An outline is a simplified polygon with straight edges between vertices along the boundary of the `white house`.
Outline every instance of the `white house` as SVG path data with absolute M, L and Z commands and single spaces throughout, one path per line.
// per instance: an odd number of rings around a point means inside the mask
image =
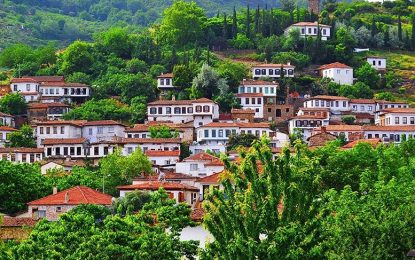
M 93 143 L 96 142 L 108 140 L 112 140 L 115 137 L 125 137 L 125 125 L 113 120 L 103 120 L 101 121 L 90 121 L 82 123 L 82 137 L 87 138 L 89 142 Z
M 42 142 L 44 139 L 75 138 L 82 138 L 82 124 L 86 122 L 82 120 L 74 121 L 60 121 L 54 120 L 56 121 L 47 121 L 37 122 L 35 134 L 37 138 L 37 146 L 42 148 Z
M 300 34 L 301 37 L 317 37 L 318 35 L 318 29 L 320 29 L 321 35 L 321 40 L 328 40 L 329 37 L 330 39 L 331 31 L 330 33 L 331 26 L 322 24 L 318 24 L 317 22 L 298 22 L 300 23 L 293 24 L 284 30 L 284 35 L 288 35 L 290 31 L 294 30 L 298 30 Z
M 7 160 L 12 162 L 21 163 L 32 163 L 40 161 L 43 159 L 43 149 L 41 148 L 0 148 L 0 156 L 1 160 Z
M 303 135 L 303 140 L 307 140 L 313 133 L 314 129 L 323 126 L 329 125 L 330 117 L 330 113 L 329 108 L 321 107 L 315 107 L 307 108 L 309 107 L 300 108 L 300 109 L 296 116 L 289 120 L 289 133 L 292 134 L 296 131 L 300 131 Z M 316 105 L 315 101 L 313 104 Z
M 321 77 L 333 79 L 331 80 L 334 82 L 343 85 L 352 85 L 353 83 L 353 68 L 342 63 L 336 62 L 334 63 L 328 64 L 320 66 L 318 69 Z
M 349 99 L 345 97 L 339 96 L 335 96 L 319 95 L 310 98 L 303 103 L 304 108 L 309 109 L 316 109 L 327 108 L 329 109 L 331 114 L 334 115 L 340 115 L 346 112 L 350 112 Z
M 376 107 L 375 111 L 380 111 L 385 109 L 396 108 L 409 108 L 409 104 L 405 102 L 385 101 L 387 100 L 377 100 L 376 103 Z
M 237 122 L 233 123 L 221 122 L 212 122 L 212 123 L 196 128 L 197 136 L 197 141 L 202 144 L 214 145 L 223 144 L 227 144 L 228 140 L 231 135 L 250 134 L 260 137 L 264 135 L 268 137 L 272 137 L 274 132 L 270 128 L 269 123 L 247 123 Z
M 193 122 L 194 127 L 198 127 L 211 122 L 219 118 L 219 106 L 214 102 L 206 98 L 202 98 L 194 100 L 175 100 L 173 97 L 173 100 L 160 100 L 152 102 L 148 104 L 148 121 L 170 121 L 174 123 L 184 123 Z
M 238 91 L 237 97 L 239 102 L 243 109 L 251 109 L 255 111 L 254 118 L 264 118 L 264 105 L 267 103 L 275 103 L 277 94 L 277 91 L 279 87 L 278 83 L 258 80 L 243 80 L 240 84 Z
M 15 131 L 17 131 L 17 129 L 7 126 L 0 126 L 0 147 L 4 147 L 7 141 L 8 137 L 9 134 Z
M 31 78 L 15 78 L 11 80 L 11 85 L 10 85 L 12 92 L 19 93 L 24 97 L 26 102 L 31 102 L 38 101 L 40 98 L 39 91 L 39 87 L 40 83 L 36 80 Z
M 153 165 L 162 166 L 176 164 L 180 159 L 180 150 L 166 150 L 168 151 L 161 150 L 163 151 L 157 150 L 147 150 L 146 149 L 145 154 L 149 159 L 152 163 Z
M 258 64 L 252 67 L 252 75 L 253 79 L 258 79 L 262 77 L 265 77 L 275 79 L 283 77 L 294 77 L 294 72 L 295 66 L 294 66 L 289 63 L 287 64 Z
M 362 126 L 358 125 L 326 125 L 328 126 L 324 126 L 325 129 L 322 129 L 323 127 L 316 128 L 313 132 L 312 135 L 318 134 L 324 131 L 326 132 L 337 136 L 344 135 L 347 141 L 354 141 L 360 139 L 364 138 L 363 137 L 364 132 Z
M 65 101 L 70 102 L 82 102 L 86 100 L 91 95 L 89 86 L 85 84 L 77 83 L 55 82 L 44 82 L 40 84 L 39 91 L 41 95 L 42 102 L 61 102 Z
M 0 112 L 0 126 L 4 126 L 15 127 L 15 117 L 11 115 Z
M 171 73 L 163 73 L 157 77 L 157 87 L 160 91 L 160 98 L 163 99 L 167 95 L 169 91 L 173 91 L 177 88 L 174 86 L 173 85 L 173 79 L 174 75 Z
M 68 158 L 64 158 L 66 159 L 61 159 L 49 160 L 45 162 L 42 163 L 41 169 L 41 173 L 43 174 L 47 174 L 49 170 L 56 169 L 61 170 L 67 172 L 71 172 L 73 167 L 77 166 L 78 167 L 84 167 L 86 163 L 82 160 L 71 160 Z
M 80 158 L 85 158 L 88 153 L 85 145 L 88 139 L 82 138 L 51 138 L 43 139 L 42 144 L 44 148 L 45 157 L 50 157 L 59 158 L 63 157 Z
M 176 172 L 186 174 L 197 177 L 201 177 L 208 176 L 220 172 L 224 170 L 224 164 L 219 158 L 203 152 L 196 154 L 192 155 L 186 158 L 181 162 L 176 163 Z
M 193 207 L 194 207 L 196 203 L 199 199 L 199 188 L 185 184 L 181 183 L 173 182 L 169 182 L 152 181 L 148 182 L 142 182 L 135 184 L 134 181 L 132 185 L 118 186 L 117 188 L 120 193 L 120 197 L 124 197 L 128 192 L 137 191 L 135 190 L 144 191 L 156 191 L 160 188 L 163 188 L 168 193 L 170 198 L 175 200 L 177 204 L 178 203 L 184 202 Z
M 386 62 L 387 62 L 386 58 L 383 57 L 369 56 L 366 58 L 368 63 L 374 68 L 378 70 L 382 71 L 386 70 Z
M 385 109 L 380 111 L 375 114 L 375 124 L 378 125 L 383 126 L 404 125 L 415 125 L 415 108 L 388 108 L 390 109 Z
M 363 126 L 364 134 L 365 139 L 380 138 L 383 142 L 388 143 L 398 143 L 402 142 L 403 136 L 407 139 L 415 137 L 415 125 L 399 125 L 377 126 L 369 125 L 367 126 Z
M 145 152 L 149 150 L 158 151 L 173 151 L 180 150 L 180 145 L 182 142 L 180 138 L 124 138 L 119 142 L 123 145 L 122 154 L 127 155 L 132 153 L 138 148 Z
M 349 103 L 351 110 L 351 112 L 356 113 L 367 113 L 371 115 L 373 115 L 375 111 L 376 105 L 376 100 L 372 99 L 350 99 Z

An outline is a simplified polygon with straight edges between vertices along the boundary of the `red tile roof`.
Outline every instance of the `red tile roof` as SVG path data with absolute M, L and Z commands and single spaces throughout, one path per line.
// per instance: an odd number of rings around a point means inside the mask
M 237 97 L 262 97 L 265 95 L 262 93 L 239 93 L 238 92 Z
M 251 109 L 232 109 L 231 112 L 231 114 L 255 114 L 255 110 Z
M 156 78 L 173 78 L 174 77 L 173 73 L 163 73 Z
M 31 103 L 28 105 L 28 109 L 46 109 L 50 107 L 71 107 L 68 105 L 63 103 L 57 102 L 52 102 L 48 103 Z
M 145 155 L 149 157 L 163 157 L 167 156 L 174 157 L 178 157 L 180 156 L 180 152 L 179 150 L 169 151 L 163 151 L 151 150 L 147 150 L 146 152 L 145 150 Z
M 0 222 L 0 227 L 25 227 L 23 226 L 32 227 L 36 225 L 37 221 L 29 217 L 4 217 L 2 222 Z
M 346 97 L 340 96 L 336 96 L 322 95 L 318 95 L 316 96 L 309 98 L 313 100 L 317 99 L 330 100 L 350 100 Z
M 86 142 L 86 138 L 49 138 L 48 139 L 44 139 L 42 143 L 44 145 L 52 145 L 69 144 L 81 144 Z
M 202 178 L 197 181 L 199 183 L 220 183 L 220 176 L 221 172 L 219 173 L 215 173 L 213 174 Z
M 295 66 L 290 64 L 274 64 L 268 63 L 266 64 L 258 64 L 253 66 L 253 68 L 259 67 L 270 68 L 279 68 L 283 67 L 284 68 L 295 68 Z
M 17 131 L 17 129 L 7 126 L 0 126 L 0 131 Z
M 144 143 L 181 143 L 181 139 L 179 138 L 122 138 L 120 141 L 125 144 L 131 143 L 135 143 L 139 144 Z
M 358 143 L 368 143 L 373 147 L 375 147 L 381 143 L 382 143 L 380 139 L 376 138 L 377 139 L 362 139 L 356 140 L 345 145 L 341 148 L 347 148 L 347 149 L 355 147 Z
M 352 99 L 351 98 L 350 103 L 365 104 L 375 104 L 376 102 L 376 100 L 372 99 Z
M 185 180 L 192 179 L 197 179 L 199 178 L 191 175 L 180 173 L 175 172 L 174 170 L 168 169 L 161 169 L 162 170 L 159 170 L 165 174 L 165 178 L 167 181 L 180 180 L 187 179 Z M 143 174 L 145 175 L 142 175 L 133 179 L 133 183 L 137 181 L 157 181 L 158 179 L 158 175 L 156 174 L 151 175 L 147 174 Z
M 56 194 L 53 194 L 40 199 L 29 202 L 28 205 L 76 205 L 85 204 L 108 205 L 112 205 L 112 196 L 105 194 L 85 186 L 76 186 L 69 189 L 61 191 Z
M 228 121 L 232 120 L 232 116 L 231 114 L 223 113 L 224 114 L 219 114 L 219 120 L 224 121 Z
M 329 116 L 315 115 L 297 115 L 297 116 L 290 118 L 293 119 L 327 119 L 328 117 Z
M 318 22 L 299 22 L 291 25 L 292 26 L 317 26 L 317 25 L 321 27 L 330 27 L 332 26 L 321 24 L 316 23 Z
M 116 121 L 112 120 L 102 120 L 98 121 L 88 121 L 84 123 L 83 122 L 83 126 L 96 126 L 113 125 L 119 125 L 124 126 L 124 125 Z
M 207 98 L 198 98 L 200 99 L 192 100 L 191 99 L 191 103 L 214 103 L 213 101 Z
M 415 125 L 397 125 L 383 126 L 373 125 L 369 125 L 367 126 L 363 126 L 363 130 L 366 131 L 373 131 L 392 132 L 407 132 L 405 131 L 411 132 L 415 132 Z
M 326 64 L 319 67 L 318 70 L 324 70 L 328 69 L 337 68 L 352 69 L 353 68 L 345 64 L 338 62 L 333 62 L 335 63 Z
M 363 131 L 362 126 L 358 125 L 328 125 L 326 126 L 325 127 L 327 132 L 335 131 L 348 132 L 359 132 Z M 321 127 L 319 128 L 315 130 L 317 130 L 321 131 Z
M 230 123 L 226 122 L 212 122 L 210 123 L 202 126 L 199 128 L 208 127 L 215 127 L 215 128 L 219 127 L 223 127 L 248 128 L 268 128 L 270 127 L 269 123 L 252 123 L 234 122 Z
M 0 153 L 43 153 L 43 148 L 16 148 L 12 147 L 14 148 L 0 148 Z
M 70 125 L 80 127 L 86 122 L 88 121 L 84 120 L 72 120 L 68 121 L 64 120 L 52 120 L 48 121 L 44 121 L 36 122 L 36 125 L 40 126 L 47 125 Z
M 207 161 L 218 160 L 219 158 L 215 156 L 209 154 L 205 152 L 201 152 L 196 154 L 195 154 L 188 157 L 183 160 L 184 161 Z
M 64 76 L 31 76 L 29 77 L 37 81 L 42 82 L 63 82 L 64 80 Z
M 88 87 L 88 85 L 80 83 L 74 83 L 56 82 L 43 82 L 42 81 L 41 86 L 46 87 L 70 87 L 68 88 L 75 87 Z
M 262 80 L 244 80 L 240 82 L 240 85 L 265 85 L 269 86 L 271 85 L 278 86 L 279 84 L 275 82 L 271 82 Z
M 193 209 L 191 213 L 191 217 L 192 221 L 199 222 L 201 222 L 202 221 L 204 216 L 204 212 L 203 208 L 196 208 L 194 209 Z
M 150 181 L 152 182 L 147 182 L 138 184 L 122 186 L 118 186 L 117 189 L 122 190 L 158 190 L 159 188 L 163 188 L 166 190 L 174 190 L 193 191 L 198 192 L 199 188 L 184 184 L 175 182 L 168 182 Z
M 385 113 L 395 113 L 410 114 L 414 114 L 415 112 L 415 108 L 386 108 L 388 109 L 384 109 L 380 112 Z
M 13 78 L 11 81 L 11 83 L 37 83 L 39 82 L 35 80 L 35 79 L 27 77 L 23 77 L 25 78 Z

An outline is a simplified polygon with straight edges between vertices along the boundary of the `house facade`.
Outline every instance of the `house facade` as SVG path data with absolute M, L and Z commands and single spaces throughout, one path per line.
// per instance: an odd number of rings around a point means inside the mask
M 28 118 L 30 122 L 39 121 L 56 120 L 60 120 L 63 116 L 65 114 L 69 112 L 70 108 L 70 106 L 66 104 L 62 103 L 56 103 L 52 102 L 54 103 L 29 103 L 27 112 Z
M 290 31 L 294 30 L 298 30 L 300 34 L 300 37 L 317 37 L 319 33 L 318 30 L 320 30 L 321 40 L 325 41 L 329 39 L 331 35 L 331 26 L 322 24 L 318 24 L 317 22 L 301 22 L 293 24 L 284 30 L 284 35 L 288 35 Z
M 156 150 L 147 150 L 146 149 L 145 154 L 151 162 L 152 162 L 153 166 L 167 166 L 176 164 L 180 159 L 180 150 L 164 151 L 163 149 L 162 151 Z
M 316 102 L 312 102 L 313 106 L 312 108 L 307 107 L 301 108 L 296 116 L 289 120 L 289 133 L 293 135 L 296 131 L 300 131 L 302 133 L 304 141 L 311 137 L 315 128 L 322 127 L 329 125 L 330 117 L 330 112 L 329 108 L 315 107 Z
M 4 147 L 5 145 L 8 141 L 8 135 L 13 132 L 16 131 L 17 131 L 17 129 L 7 126 L 0 126 L 0 147 Z
M 200 152 L 202 153 L 195 154 L 183 159 L 183 161 L 176 163 L 176 172 L 190 175 L 196 177 L 203 177 L 211 175 L 220 172 L 224 170 L 224 165 L 222 161 L 218 157 L 208 154 L 204 152 Z
M 349 66 L 342 63 L 336 62 L 335 63 L 327 64 L 319 67 L 318 70 L 320 74 L 321 77 L 330 79 L 334 82 L 341 85 L 353 85 L 354 78 L 353 77 L 353 68 Z
M 43 158 L 43 149 L 41 148 L 0 148 L 0 156 L 1 160 L 5 160 L 17 163 L 32 163 L 41 161 Z
M 382 57 L 370 56 L 366 58 L 367 61 L 371 66 L 377 70 L 381 71 L 385 71 L 386 69 L 386 62 L 387 62 L 386 58 Z
M 383 126 L 404 125 L 415 125 L 415 109 L 413 108 L 391 108 L 389 109 L 385 109 L 376 113 L 375 118 L 375 124 L 378 125 Z
M 287 64 L 259 64 L 252 67 L 252 76 L 255 80 L 266 77 L 266 78 L 277 79 L 283 77 L 290 77 L 290 78 L 294 77 L 294 73 L 295 67 L 289 63 Z
M 24 98 L 26 102 L 32 102 L 39 101 L 40 97 L 39 92 L 39 87 L 40 83 L 36 80 L 31 78 L 15 78 L 11 80 L 11 82 L 10 89 L 11 87 L 12 92 L 16 93 L 20 93 Z

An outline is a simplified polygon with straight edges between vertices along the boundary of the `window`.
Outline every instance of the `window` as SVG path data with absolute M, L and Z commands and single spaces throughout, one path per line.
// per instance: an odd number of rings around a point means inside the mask
M 368 106 L 368 111 L 372 111 L 372 106 Z
M 340 70 L 337 70 L 337 74 L 340 74 Z
M 15 92 L 19 90 L 18 89 L 17 85 L 15 85 L 14 84 L 13 89 Z
M 43 134 L 44 133 L 43 129 L 44 131 L 43 127 L 40 127 L 39 130 L 39 134 Z
M 294 74 L 294 70 L 293 69 L 289 69 L 288 71 L 288 75 L 293 75 Z
M 37 212 L 38 218 L 45 218 L 46 216 L 46 210 L 38 210 Z
M 50 127 L 46 127 L 46 134 L 50 134 Z
M 54 94 L 54 89 L 52 89 L 54 88 L 50 89 L 50 94 Z
M 326 35 L 326 29 L 322 29 L 322 35 Z
M 225 131 L 225 136 L 228 137 L 231 135 L 231 131 L 229 129 Z
M 260 69 L 255 69 L 255 73 L 256 75 L 260 75 L 261 71 Z
M 270 89 L 270 93 L 273 94 L 274 94 L 274 88 L 272 86 Z
M 194 113 L 193 112 L 193 107 L 188 107 L 187 109 L 187 113 L 190 114 Z
M 379 59 L 378 64 L 378 66 L 381 66 L 381 61 Z
M 357 111 L 357 105 L 353 105 L 352 108 L 353 111 Z
M 252 98 L 252 104 L 256 104 L 256 99 L 254 98 Z
M 272 109 L 270 108 L 268 108 L 268 113 L 271 113 L 272 111 Z
M 365 109 L 364 105 L 361 105 L 361 109 L 359 110 L 364 111 L 365 111 Z
M 317 34 L 317 28 L 314 28 L 314 34 Z
M 249 98 L 245 98 L 245 104 L 248 104 L 246 105 L 250 104 L 249 100 L 251 100 Z
M 338 107 L 339 107 L 339 101 L 335 101 L 335 106 Z
M 160 79 L 160 85 L 164 85 L 164 79 Z
M 251 91 L 251 87 L 247 87 L 247 93 L 253 93 Z
M 197 171 L 198 169 L 198 164 L 190 164 L 190 171 Z
M 57 127 L 55 125 L 53 128 L 53 134 L 57 134 Z
M 301 34 L 305 34 L 305 29 L 303 28 L 301 28 Z
M 162 107 L 158 107 L 158 114 L 163 114 L 163 108 Z
M 206 105 L 204 106 L 203 107 L 203 112 L 210 112 L 210 106 Z
M 91 128 L 88 129 L 88 134 L 91 135 L 93 135 L 93 129 Z
M 257 104 L 262 104 L 262 99 L 261 98 L 257 98 Z
M 63 126 L 61 126 L 61 132 L 60 130 L 61 134 L 64 134 L 66 132 L 64 131 L 65 127 Z
M 81 147 L 77 147 L 77 155 L 81 155 L 82 153 L 82 148 Z
M 209 130 L 205 129 L 207 130 L 204 130 L 204 136 L 205 138 L 209 137 Z
M 75 155 L 75 148 L 74 147 L 70 147 L 70 155 Z
M 274 70 L 273 69 L 269 69 L 269 75 L 273 75 L 274 74 Z
M 403 117 L 403 122 L 401 123 L 406 124 L 407 124 L 407 117 Z
M 55 153 L 56 155 L 60 155 L 60 147 L 58 147 L 55 149 Z
M 196 108 L 196 112 L 202 112 L 202 106 L 201 105 L 197 105 Z
M 108 127 L 108 133 L 114 133 L 114 128 L 115 127 L 112 126 Z
M 103 127 L 98 127 L 97 130 L 97 134 L 103 134 Z
M 311 28 L 308 28 L 308 34 L 311 34 Z
M 61 212 L 62 211 L 62 207 L 58 206 L 56 208 L 56 212 Z
M 180 114 L 181 110 L 180 107 L 175 107 L 174 110 L 174 114 Z
M 68 147 L 64 147 L 63 151 L 63 155 L 68 155 Z
M 399 124 L 399 120 L 400 122 L 399 118 L 400 117 L 395 117 L 395 124 Z
M 150 114 L 156 114 L 156 110 L 157 112 L 156 108 L 152 107 L 151 109 L 150 107 Z
M 212 137 L 216 137 L 216 131 L 217 130 L 213 129 L 211 130 L 212 136 Z
M 170 85 L 170 79 L 166 79 L 166 85 Z
M 265 87 L 265 94 L 269 94 L 269 87 Z
M 186 114 L 186 107 L 182 107 L 181 112 L 183 113 L 181 114 Z
M 218 130 L 218 137 L 223 137 L 223 130 Z
M 280 75 L 281 74 L 281 70 L 280 69 L 276 69 L 275 72 L 276 75 Z
M 347 102 L 345 101 L 343 101 L 343 107 L 346 107 L 347 106 Z
M 410 117 L 410 124 L 415 124 L 415 118 L 414 117 Z
M 94 155 L 99 155 L 99 147 L 94 147 Z M 132 152 L 132 148 L 130 146 L 128 149 L 128 153 L 130 153 Z M 131 148 L 131 152 L 130 151 Z
M 171 114 L 171 107 L 166 107 L 166 114 Z
M 26 84 L 26 91 L 30 91 L 30 84 Z
M 266 69 L 262 69 L 261 71 L 262 75 L 266 75 Z
M 373 65 L 374 67 L 376 65 L 376 61 L 374 59 L 372 63 Z

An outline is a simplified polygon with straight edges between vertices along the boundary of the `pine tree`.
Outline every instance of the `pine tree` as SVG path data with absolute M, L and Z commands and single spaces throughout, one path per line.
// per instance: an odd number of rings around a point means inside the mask
M 232 29 L 232 38 L 235 38 L 237 34 L 237 16 L 235 6 L 234 6 L 233 10 L 233 14 Z
M 260 29 L 260 9 L 258 4 L 256 11 L 254 21 L 254 29 L 255 35 L 259 33 Z
M 389 26 L 386 26 L 386 28 L 384 34 L 384 46 L 386 47 L 390 47 L 390 39 Z
M 251 36 L 251 23 L 250 8 L 248 4 L 247 6 L 247 10 L 246 25 L 246 34 L 247 38 L 250 38 Z
M 372 39 L 377 33 L 377 28 L 374 16 L 372 19 L 371 28 L 371 33 Z

